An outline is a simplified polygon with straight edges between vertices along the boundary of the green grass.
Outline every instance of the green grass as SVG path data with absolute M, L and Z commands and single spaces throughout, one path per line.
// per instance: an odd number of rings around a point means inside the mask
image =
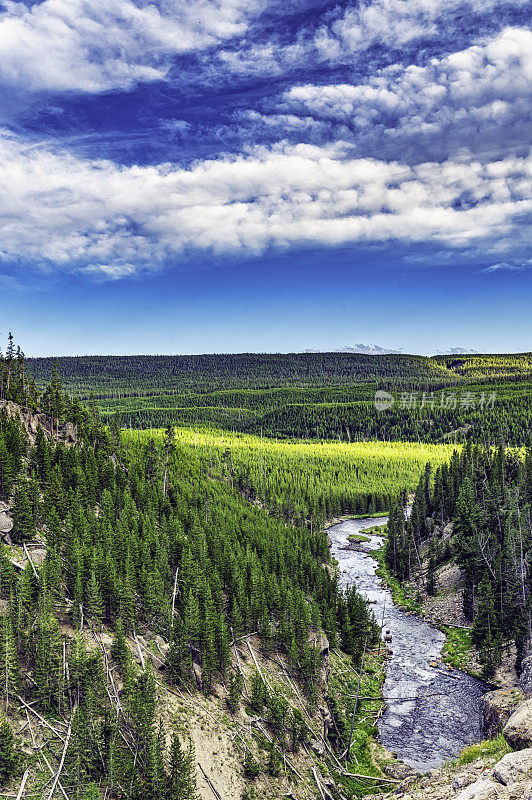
M 386 536 L 388 532 L 387 527 L 387 523 L 383 523 L 385 524 L 376 525 L 361 529 L 360 533 L 365 534 L 376 534 L 382 536 Z
M 446 636 L 446 641 L 442 653 L 442 657 L 444 662 L 477 678 L 482 678 L 480 672 L 473 667 L 473 662 L 472 657 L 476 652 L 473 647 L 470 630 L 466 630 L 441 624 L 437 626 Z
M 383 579 L 391 593 L 394 603 L 400 610 L 407 611 L 414 613 L 420 616 L 424 616 L 424 611 L 421 599 L 418 595 L 416 589 L 407 584 L 403 584 L 392 575 L 387 568 L 384 559 L 384 545 L 380 548 L 372 552 L 372 557 L 376 559 L 378 563 L 376 574 Z
M 512 750 L 501 733 L 496 739 L 488 740 L 466 747 L 454 763 L 460 766 L 468 764 L 480 758 L 495 757 L 499 759 Z
M 370 541 L 370 537 L 357 533 L 355 533 L 348 536 L 348 540 L 352 542 L 366 542 Z

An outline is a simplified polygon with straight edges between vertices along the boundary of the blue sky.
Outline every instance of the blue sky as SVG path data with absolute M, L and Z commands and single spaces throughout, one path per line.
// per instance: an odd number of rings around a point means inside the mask
M 0 3 L 0 289 L 3 297 L 2 334 L 11 328 L 28 354 L 278 351 L 341 347 L 363 341 L 419 353 L 460 346 L 488 351 L 532 350 L 531 164 L 530 155 L 532 56 L 531 7 L 521 0 L 377 0 L 362 2 L 251 0 L 44 0 Z

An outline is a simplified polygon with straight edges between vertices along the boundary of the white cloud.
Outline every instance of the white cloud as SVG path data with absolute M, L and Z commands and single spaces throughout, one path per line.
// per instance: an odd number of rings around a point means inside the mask
M 530 87 L 532 79 L 532 32 L 521 28 L 507 28 L 491 39 L 440 59 L 434 58 L 426 67 L 397 65 L 382 71 L 364 84 L 306 85 L 293 87 L 285 95 L 286 110 L 323 120 L 349 125 L 358 144 L 374 146 L 377 142 L 384 157 L 399 152 L 410 160 L 417 155 L 421 158 L 447 156 L 465 146 L 477 153 L 486 152 L 496 153 L 503 149 L 528 143 L 530 127 Z
M 347 6 L 340 18 L 312 29 L 304 24 L 292 33 L 292 41 L 282 41 L 275 36 L 261 39 L 260 26 L 249 28 L 267 8 L 282 8 L 275 0 L 44 0 L 29 7 L 20 0 L 5 0 L 0 18 L 0 83 L 26 90 L 76 91 L 95 93 L 111 90 L 128 90 L 138 83 L 165 79 L 176 55 L 194 53 L 214 47 L 219 49 L 207 54 L 199 71 L 189 66 L 185 80 L 206 82 L 218 79 L 221 74 L 238 75 L 250 74 L 279 75 L 317 61 L 351 63 L 377 42 L 396 49 L 421 36 L 441 34 L 451 28 L 459 7 L 469 12 L 496 13 L 498 7 L 523 7 L 528 0 L 379 0 Z
M 167 163 L 156 167 L 120 167 L 108 161 L 92 162 L 38 148 L 27 148 L 11 137 L 0 141 L 0 250 L 5 261 L 39 262 L 44 269 L 82 269 L 105 279 L 128 276 L 147 269 L 158 269 L 177 254 L 200 249 L 216 251 L 258 251 L 270 245 L 319 244 L 333 245 L 351 242 L 414 241 L 436 241 L 450 246 L 485 245 L 505 237 L 513 238 L 520 216 L 532 210 L 531 193 L 532 163 L 522 158 L 509 158 L 497 163 L 427 163 L 414 166 L 353 157 L 352 149 L 342 144 L 325 147 L 279 145 L 270 149 L 258 148 L 243 156 L 199 162 L 186 170 Z
M 321 27 L 315 36 L 315 44 L 324 58 L 335 62 L 347 54 L 354 54 L 366 50 L 375 43 L 381 43 L 394 48 L 401 47 L 420 37 L 436 35 L 443 20 L 447 20 L 447 25 L 452 24 L 452 15 L 459 8 L 466 9 L 474 13 L 489 13 L 502 5 L 500 0 L 373 0 L 348 8 L 342 16 L 331 25 Z M 503 5 L 517 7 L 525 6 L 528 0 L 514 0 Z
M 24 3 L 8 1 L 3 3 L 5 10 L 0 16 L 0 82 L 25 89 L 96 92 L 112 89 L 127 89 L 139 82 L 148 82 L 164 78 L 169 67 L 171 57 L 181 53 L 200 50 L 245 32 L 249 18 L 258 9 L 258 0 L 166 0 L 158 3 L 138 0 L 45 0 L 28 8 Z
M 412 43 L 422 38 L 431 38 L 438 41 L 446 40 L 449 47 L 460 41 L 468 41 L 471 30 L 461 31 L 461 18 L 476 15 L 492 16 L 490 28 L 501 24 L 500 17 L 525 7 L 530 0 L 368 0 L 358 3 L 349 2 L 339 3 L 332 20 L 329 12 L 325 21 L 315 29 L 304 25 L 293 34 L 293 41 L 287 42 L 275 35 L 264 41 L 245 36 L 238 47 L 222 48 L 205 64 L 205 71 L 200 76 L 202 81 L 220 79 L 221 75 L 241 75 L 280 76 L 298 68 L 308 69 L 310 65 L 326 63 L 348 67 L 363 64 L 367 57 L 367 51 L 375 45 L 384 45 L 387 49 L 404 50 Z M 480 26 L 477 19 L 476 30 Z
M 481 272 L 488 274 L 501 271 L 521 272 L 532 267 L 532 258 L 527 260 L 505 262 L 498 262 L 483 269 Z

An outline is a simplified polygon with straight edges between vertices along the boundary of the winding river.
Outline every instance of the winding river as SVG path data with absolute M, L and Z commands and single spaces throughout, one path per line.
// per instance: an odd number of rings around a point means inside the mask
M 467 745 L 480 740 L 479 698 L 488 688 L 484 683 L 457 670 L 449 671 L 441 660 L 441 653 L 445 639 L 444 634 L 415 616 L 406 614 L 394 606 L 390 592 L 381 585 L 381 579 L 376 575 L 377 561 L 369 554 L 381 546 L 383 537 L 371 534 L 370 541 L 362 543 L 363 551 L 345 549 L 349 544 L 348 537 L 370 526 L 384 524 L 387 517 L 344 521 L 329 527 L 327 532 L 332 543 L 331 552 L 339 564 L 341 585 L 348 586 L 354 584 L 362 595 L 372 603 L 377 621 L 381 623 L 384 609 L 384 629 L 391 632 L 393 654 L 388 663 L 383 692 L 387 705 L 379 725 L 380 738 L 384 746 L 413 768 L 421 772 L 439 766 L 446 760 L 455 756 Z

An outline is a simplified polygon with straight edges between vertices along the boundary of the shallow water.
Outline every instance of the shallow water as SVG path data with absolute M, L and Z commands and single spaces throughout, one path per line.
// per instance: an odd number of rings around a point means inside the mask
M 393 638 L 390 646 L 394 652 L 388 663 L 383 692 L 387 705 L 379 725 L 380 738 L 384 746 L 416 770 L 423 771 L 439 766 L 446 760 L 457 755 L 466 745 L 479 741 L 481 737 L 480 726 L 479 699 L 488 688 L 486 684 L 457 670 L 449 671 L 445 666 L 431 667 L 429 662 L 436 661 L 441 665 L 441 653 L 445 639 L 444 634 L 420 619 L 406 614 L 394 607 L 390 592 L 382 587 L 380 578 L 376 574 L 377 563 L 370 553 L 381 546 L 383 537 L 372 535 L 369 542 L 363 543 L 364 552 L 343 549 L 348 543 L 348 536 L 370 526 L 384 524 L 387 517 L 358 520 L 349 520 L 330 527 L 327 532 L 332 542 L 331 553 L 339 562 L 341 585 L 346 586 L 354 584 L 362 595 L 371 602 L 379 626 L 384 612 L 384 630 L 389 630 Z

